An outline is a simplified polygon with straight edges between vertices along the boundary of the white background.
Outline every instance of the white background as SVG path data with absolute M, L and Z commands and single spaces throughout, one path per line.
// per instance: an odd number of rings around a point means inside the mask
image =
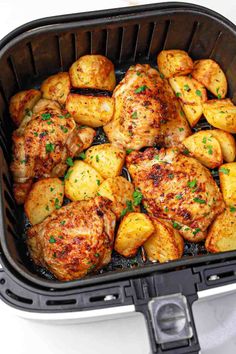
M 149 352 L 149 346 L 144 319 L 140 316 L 87 324 L 73 325 L 60 325 L 28 321 L 15 316 L 10 309 L 0 302 L 0 353 L 35 354 L 114 354 L 127 353 L 145 354 Z M 203 354 L 236 354 L 236 293 L 222 297 L 195 304 L 194 311 L 195 319 Z M 147 1 L 103 0 L 97 1 L 93 0 L 61 1 L 50 0 L 46 1 L 0 0 L 0 38 L 24 23 L 42 17 L 86 11 L 149 3 L 154 3 L 159 1 Z M 192 1 L 187 2 L 196 3 L 210 8 L 221 13 L 236 24 L 236 1 L 218 0 Z

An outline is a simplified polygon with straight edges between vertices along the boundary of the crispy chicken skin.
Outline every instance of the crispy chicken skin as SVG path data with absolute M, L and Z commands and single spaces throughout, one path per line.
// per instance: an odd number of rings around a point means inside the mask
M 130 67 L 122 81 L 116 87 L 113 93 L 115 101 L 115 110 L 113 118 L 103 129 L 112 143 L 121 144 L 123 147 L 138 150 L 146 146 L 152 146 L 157 143 L 164 143 L 168 146 L 172 146 L 181 141 L 191 133 L 189 126 L 180 108 L 179 104 L 166 80 L 162 80 L 157 70 L 153 69 L 147 64 L 139 64 Z M 179 128 L 183 128 L 180 133 Z
M 14 192 L 16 200 L 19 204 L 23 203 L 28 190 L 27 186 L 31 184 L 33 178 L 37 178 L 63 176 L 67 168 L 66 159 L 69 157 L 74 157 L 78 152 L 83 150 L 83 143 L 79 135 L 79 131 L 73 118 L 60 111 L 58 107 L 52 107 L 51 103 L 48 106 L 44 104 L 41 110 L 37 110 L 30 117 L 26 117 L 22 122 L 21 126 L 14 132 L 12 137 L 13 143 L 13 160 L 11 164 L 11 169 L 14 179 Z M 22 190 L 22 184 L 24 184 L 25 196 Z
M 154 148 L 150 148 L 142 152 L 132 152 L 126 159 L 128 168 L 136 188 L 140 189 L 143 195 L 143 203 L 148 212 L 155 217 L 169 220 L 175 228 L 179 230 L 180 234 L 186 239 L 193 242 L 197 242 L 206 238 L 206 230 L 216 216 L 224 210 L 224 204 L 222 196 L 218 188 L 209 171 L 196 160 L 193 158 L 185 156 L 176 149 L 164 149 L 158 150 Z
M 110 262 L 113 243 L 115 224 L 116 220 L 115 216 L 109 207 L 111 202 L 107 199 L 102 197 L 96 197 L 87 201 L 73 202 L 56 211 L 39 224 L 34 226 L 28 230 L 28 235 L 27 242 L 31 257 L 36 264 L 46 267 L 54 274 L 57 279 L 67 281 L 80 278 L 92 271 L 97 270 Z

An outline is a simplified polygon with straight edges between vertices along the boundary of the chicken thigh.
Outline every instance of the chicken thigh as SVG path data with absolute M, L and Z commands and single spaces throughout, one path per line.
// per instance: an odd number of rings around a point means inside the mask
M 223 201 L 223 197 L 209 171 L 196 160 L 191 157 L 185 156 L 176 149 L 164 149 L 158 150 L 154 148 L 150 148 L 142 152 L 133 152 L 127 156 L 127 166 L 136 188 L 139 188 L 143 195 L 143 203 L 148 212 L 155 217 L 169 220 L 185 239 L 195 242 L 202 240 L 206 237 L 206 230 L 216 216 L 222 212 L 225 206 Z
M 41 223 L 29 228 L 27 242 L 31 257 L 36 264 L 47 268 L 60 280 L 66 281 L 80 278 L 92 271 L 99 269 L 110 262 L 113 243 L 114 233 L 116 218 L 109 206 L 111 202 L 107 199 L 102 197 L 96 197 L 87 201 L 73 202 L 54 212 Z
M 74 157 L 78 152 L 83 150 L 84 145 L 80 137 L 79 131 L 73 118 L 69 115 L 61 111 L 59 106 L 56 102 L 45 100 L 40 100 L 35 108 L 34 112 L 24 118 L 19 128 L 14 132 L 12 137 L 13 143 L 13 160 L 11 164 L 11 170 L 13 174 L 14 182 L 14 193 L 16 200 L 19 204 L 23 203 L 26 195 L 32 183 L 33 178 L 54 177 L 59 177 L 63 176 L 67 168 L 66 159 L 69 157 Z
M 147 64 L 139 64 L 130 67 L 123 79 L 115 89 L 113 95 L 115 102 L 115 110 L 113 118 L 103 129 L 112 143 L 120 144 L 126 148 L 138 150 L 146 146 L 152 146 L 158 143 L 167 146 L 173 146 L 184 140 L 191 132 L 180 106 L 167 81 L 162 79 L 157 70 L 152 68 Z

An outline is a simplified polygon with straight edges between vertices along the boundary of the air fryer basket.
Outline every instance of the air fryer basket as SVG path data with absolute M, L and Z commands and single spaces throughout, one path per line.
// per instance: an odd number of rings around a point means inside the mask
M 185 257 L 180 260 L 163 264 L 152 264 L 142 261 L 141 254 L 133 260 L 126 260 L 114 254 L 112 263 L 101 274 L 93 275 L 77 281 L 67 282 L 59 282 L 42 270 L 34 266 L 27 255 L 25 244 L 22 240 L 25 222 L 22 208 L 16 207 L 12 194 L 11 177 L 8 169 L 11 157 L 11 139 L 12 127 L 8 112 L 8 103 L 11 96 L 20 90 L 39 86 L 42 79 L 59 71 L 67 71 L 71 64 L 81 55 L 95 53 L 104 54 L 114 62 L 118 80 L 122 77 L 129 66 L 137 62 L 150 64 L 156 67 L 156 54 L 163 49 L 175 48 L 187 50 L 193 59 L 208 58 L 214 58 L 221 66 L 226 73 L 229 85 L 229 96 L 236 100 L 236 81 L 235 77 L 236 67 L 236 35 L 235 26 L 220 16 L 208 10 L 191 5 L 169 4 L 163 4 L 130 8 L 120 14 L 113 9 L 111 17 L 106 11 L 97 12 L 97 15 L 68 16 L 49 19 L 44 20 L 44 25 L 40 26 L 37 21 L 25 26 L 32 28 L 25 32 L 23 27 L 11 35 L 7 43 L 3 39 L 0 55 L 0 99 L 1 121 L 1 180 L 2 184 L 1 213 L 2 230 L 1 235 L 1 244 L 4 256 L 14 269 L 27 279 L 41 286 L 59 288 L 66 288 L 114 280 L 152 272 L 172 269 L 178 266 L 187 266 L 203 262 L 219 260 L 234 256 L 236 252 L 214 255 L 204 255 L 204 247 L 200 245 L 186 245 L 185 250 Z
M 114 253 L 111 264 L 99 274 L 89 276 L 80 280 L 68 282 L 58 282 L 47 273 L 35 267 L 28 257 L 23 239 L 25 230 L 25 222 L 23 208 L 16 207 L 12 192 L 12 181 L 9 172 L 9 166 L 11 158 L 11 135 L 13 128 L 8 112 L 9 98 L 19 90 L 38 86 L 44 78 L 59 71 L 67 71 L 71 64 L 81 55 L 95 53 L 104 54 L 114 62 L 118 81 L 122 77 L 129 66 L 135 63 L 149 63 L 155 67 L 157 54 L 160 50 L 173 48 L 187 50 L 193 59 L 213 58 L 220 64 L 226 74 L 229 85 L 229 95 L 236 104 L 236 27 L 221 15 L 200 6 L 181 3 L 163 3 L 157 4 L 79 14 L 61 16 L 43 19 L 29 23 L 13 31 L 0 42 L 0 204 L 0 260 L 3 268 L 0 272 L 0 298 L 17 309 L 41 314 L 68 313 L 75 311 L 85 312 L 89 310 L 112 308 L 132 308 L 144 314 L 148 326 L 152 352 L 171 354 L 198 353 L 199 346 L 190 305 L 197 299 L 199 292 L 204 293 L 223 286 L 232 286 L 236 279 L 236 251 L 217 254 L 205 254 L 204 246 L 187 244 L 185 248 L 185 255 L 182 259 L 163 264 L 144 262 L 141 253 L 134 259 L 126 260 Z M 172 305 L 186 308 L 189 312 L 186 317 L 191 329 L 189 336 L 183 338 L 176 336 L 175 341 L 162 343 L 156 337 L 156 327 L 153 308 L 165 300 L 165 296 L 172 294 Z M 103 138 L 99 132 L 97 138 L 98 143 Z M 208 128 L 202 121 L 201 129 Z

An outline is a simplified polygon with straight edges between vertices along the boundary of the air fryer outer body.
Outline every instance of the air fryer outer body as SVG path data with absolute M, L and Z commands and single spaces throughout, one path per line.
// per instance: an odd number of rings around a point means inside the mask
M 76 59 L 85 54 L 103 54 L 113 61 L 119 78 L 131 64 L 139 63 L 149 63 L 155 67 L 157 53 L 164 49 L 182 49 L 188 51 L 192 59 L 213 58 L 219 63 L 226 74 L 229 86 L 228 96 L 236 103 L 236 26 L 217 13 L 199 6 L 181 3 L 161 3 L 149 5 L 46 18 L 29 23 L 13 31 L 0 42 L 0 162 L 1 166 L 0 177 L 1 187 L 0 194 L 0 260 L 3 267 L 0 271 L 0 295 L 2 300 L 18 311 L 23 311 L 29 319 L 34 313 L 37 318 L 66 315 L 70 318 L 76 313 L 85 318 L 94 311 L 109 315 L 137 311 L 143 313 L 147 321 L 152 349 L 152 353 L 198 353 L 199 346 L 191 310 L 191 306 L 201 293 L 205 295 L 235 289 L 236 251 L 217 254 L 190 256 L 164 264 L 141 264 L 137 267 L 105 272 L 72 282 L 59 282 L 52 279 L 43 278 L 31 267 L 32 263 L 25 257 L 26 251 L 21 239 L 24 229 L 24 218 L 22 208 L 16 207 L 12 193 L 12 181 L 9 172 L 9 166 L 11 158 L 11 135 L 13 127 L 10 121 L 8 111 L 9 98 L 19 90 L 38 86 L 43 79 L 59 71 L 68 71 L 70 66 Z M 169 344 L 158 344 L 155 338 L 154 327 L 148 304 L 153 299 L 173 294 L 183 294 L 186 298 L 186 305 L 189 309 L 189 320 L 192 330 L 192 337 L 187 339 Z

